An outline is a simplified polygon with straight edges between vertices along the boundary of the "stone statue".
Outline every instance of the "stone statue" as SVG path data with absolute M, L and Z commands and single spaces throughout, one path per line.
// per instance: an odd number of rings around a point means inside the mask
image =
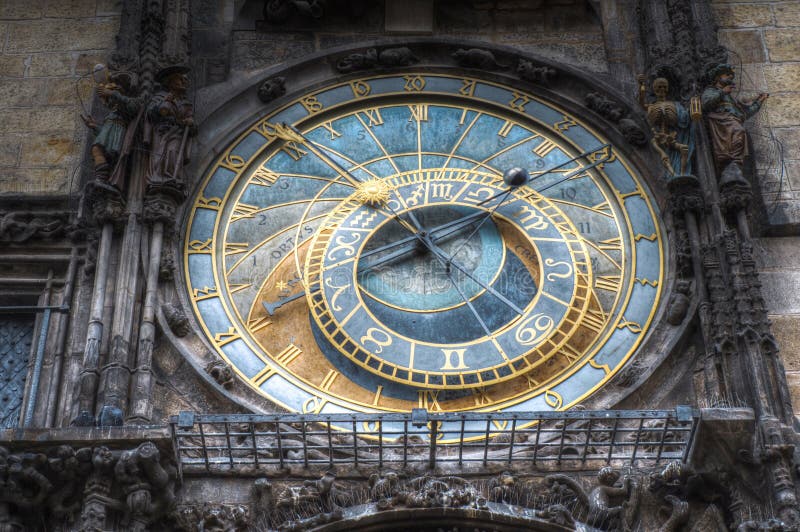
M 666 78 L 660 77 L 654 80 L 652 86 L 656 100 L 648 104 L 646 100 L 645 76 L 638 76 L 639 88 L 639 100 L 646 113 L 653 135 L 651 145 L 659 155 L 670 176 L 682 176 L 691 174 L 691 157 L 694 147 L 694 141 L 690 114 L 680 102 L 667 99 L 670 84 Z
M 587 523 L 593 525 L 619 523 L 631 502 L 634 486 L 630 477 L 625 476 L 622 486 L 615 486 L 621 475 L 608 466 L 600 469 L 597 474 L 598 485 L 586 493 L 581 485 L 566 474 L 555 474 L 546 476 L 546 481 L 552 486 L 552 490 L 557 493 L 563 492 L 565 488 L 574 493 L 579 502 L 588 510 Z
M 101 125 L 89 116 L 81 116 L 86 125 L 95 133 L 95 139 L 90 151 L 93 159 L 95 180 L 101 183 L 108 183 L 121 191 L 125 186 L 124 161 L 132 146 L 133 137 L 139 118 L 141 103 L 138 99 L 132 96 L 134 89 L 134 79 L 129 73 L 116 72 L 109 75 L 109 81 L 98 85 L 96 91 L 100 99 L 109 110 Z
M 702 108 L 707 118 L 716 166 L 719 174 L 730 164 L 735 163 L 740 169 L 748 153 L 748 143 L 743 122 L 759 111 L 763 103 L 768 97 L 768 93 L 761 93 L 754 101 L 746 102 L 734 97 L 732 93 L 736 87 L 734 80 L 735 74 L 732 67 L 727 64 L 719 64 L 709 70 L 708 75 L 711 85 L 706 88 L 701 96 Z
M 193 106 L 187 97 L 189 68 L 180 66 L 172 66 L 161 70 L 155 78 L 162 87 L 153 96 L 147 107 L 144 134 L 144 142 L 149 147 L 150 153 L 146 182 L 148 189 L 165 187 L 182 191 L 186 185 L 182 174 L 183 168 L 189 159 L 191 137 L 195 135 L 197 130 L 193 118 Z

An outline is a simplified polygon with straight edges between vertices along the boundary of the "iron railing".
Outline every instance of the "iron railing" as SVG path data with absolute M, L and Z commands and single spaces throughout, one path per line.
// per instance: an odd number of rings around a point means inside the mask
M 177 461 L 182 470 L 216 472 L 272 468 L 348 465 L 354 467 L 361 465 L 406 467 L 416 465 L 432 468 L 445 464 L 502 463 L 526 462 L 534 466 L 546 462 L 586 465 L 686 460 L 699 417 L 699 411 L 690 407 L 678 407 L 673 410 L 635 410 L 479 413 L 432 413 L 420 408 L 408 413 L 385 413 L 310 415 L 286 414 L 258 415 L 201 415 L 185 412 L 170 419 Z

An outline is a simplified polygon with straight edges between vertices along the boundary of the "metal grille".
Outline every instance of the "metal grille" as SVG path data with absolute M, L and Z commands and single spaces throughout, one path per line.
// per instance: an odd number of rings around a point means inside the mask
M 200 415 L 184 412 L 170 420 L 177 458 L 182 470 L 223 471 L 321 465 L 327 467 L 368 465 L 406 467 L 417 465 L 432 468 L 447 464 L 457 465 L 524 462 L 534 465 L 547 462 L 574 466 L 651 461 L 686 460 L 700 412 L 687 406 L 671 410 L 530 412 L 502 413 L 432 413 L 418 408 L 407 414 L 257 415 Z
M 28 372 L 28 362 L 33 338 L 34 320 L 32 316 L 23 317 L 0 317 L 0 428 L 14 428 L 18 427 L 23 398 L 26 377 Z

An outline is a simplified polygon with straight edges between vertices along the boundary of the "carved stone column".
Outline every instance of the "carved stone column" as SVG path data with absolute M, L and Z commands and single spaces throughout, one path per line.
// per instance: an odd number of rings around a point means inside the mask
M 150 247 L 147 263 L 146 287 L 139 333 L 139 341 L 130 406 L 129 420 L 137 422 L 150 422 L 152 413 L 152 357 L 155 334 L 155 313 L 157 306 L 157 292 L 165 224 L 169 226 L 174 225 L 176 209 L 184 196 L 182 191 L 171 187 L 160 187 L 148 192 L 144 206 L 144 221 L 151 226 Z
M 79 426 L 91 426 L 95 424 L 94 408 L 99 379 L 99 348 L 103 333 L 103 312 L 106 295 L 106 286 L 109 270 L 109 257 L 114 225 L 123 218 L 125 210 L 124 203 L 119 193 L 113 188 L 95 183 L 90 183 L 87 187 L 85 198 L 86 204 L 91 210 L 94 219 L 101 229 L 91 307 L 79 387 L 77 414 L 72 423 Z

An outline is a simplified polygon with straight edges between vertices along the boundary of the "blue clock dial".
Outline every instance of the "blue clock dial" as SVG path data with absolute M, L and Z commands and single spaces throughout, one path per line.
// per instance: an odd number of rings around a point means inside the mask
M 194 203 L 185 238 L 185 276 L 196 313 L 214 349 L 234 367 L 244 381 L 281 406 L 298 412 L 404 411 L 420 406 L 434 410 L 509 409 L 565 409 L 601 387 L 633 354 L 646 335 L 660 300 L 665 271 L 664 246 L 658 213 L 642 180 L 620 151 L 589 126 L 550 103 L 516 89 L 481 80 L 413 73 L 365 78 L 316 90 L 262 117 L 236 140 L 210 169 Z M 518 166 L 530 173 L 530 181 L 512 187 L 503 180 L 504 171 Z

